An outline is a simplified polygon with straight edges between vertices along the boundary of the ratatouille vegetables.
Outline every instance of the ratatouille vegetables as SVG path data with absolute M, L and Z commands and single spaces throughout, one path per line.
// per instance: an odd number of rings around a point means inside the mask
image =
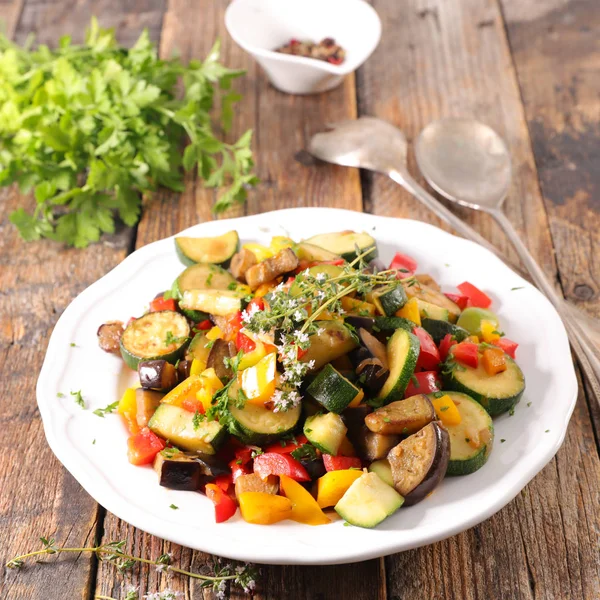
M 284 237 L 273 237 L 269 246 L 251 243 L 241 245 L 235 230 L 214 238 L 175 238 L 176 250 L 186 269 L 176 277 L 171 288 L 150 299 L 148 312 L 127 322 L 110 321 L 97 330 L 101 349 L 117 354 L 139 374 L 139 386 L 125 390 L 117 410 L 129 432 L 128 455 L 132 465 L 153 465 L 161 485 L 177 490 L 202 491 L 214 503 L 216 522 L 228 521 L 238 510 L 248 523 L 269 524 L 288 519 L 314 526 L 331 522 L 331 508 L 350 524 L 372 528 L 402 507 L 421 502 L 448 475 L 467 475 L 483 467 L 492 449 L 494 436 L 492 417 L 512 410 L 525 391 L 524 375 L 515 361 L 517 344 L 503 337 L 498 316 L 491 311 L 492 298 L 469 281 L 458 284 L 457 291 L 442 292 L 431 276 L 419 273 L 417 261 L 405 253 L 396 254 L 388 269 L 379 262 L 376 242 L 368 233 L 343 232 L 317 235 L 300 243 Z

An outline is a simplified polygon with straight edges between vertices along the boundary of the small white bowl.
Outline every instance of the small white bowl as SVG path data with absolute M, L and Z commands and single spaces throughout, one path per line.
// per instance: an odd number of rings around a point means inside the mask
M 354 71 L 368 58 L 378 45 L 381 35 L 381 22 L 375 10 L 363 0 L 234 0 L 227 9 L 225 15 L 225 24 L 235 42 L 254 57 L 266 72 L 272 84 L 279 90 L 293 94 L 311 94 L 329 90 L 340 84 L 344 76 Z M 292 39 L 307 40 L 317 42 L 327 37 L 334 38 L 346 51 L 346 58 L 342 64 L 336 65 L 320 60 L 278 53 L 274 49 L 286 44 Z

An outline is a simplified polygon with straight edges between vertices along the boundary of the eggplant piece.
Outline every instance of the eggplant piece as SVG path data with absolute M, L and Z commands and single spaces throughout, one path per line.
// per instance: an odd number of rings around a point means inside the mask
M 138 368 L 138 373 L 141 386 L 145 389 L 152 389 L 162 391 L 168 391 L 177 385 L 178 381 L 176 368 L 170 363 L 164 360 L 139 361 Z
M 119 321 L 111 321 L 101 325 L 97 331 L 98 342 L 101 349 L 108 353 L 120 355 L 120 339 L 125 328 L 123 322 Z
M 365 328 L 359 327 L 358 332 L 362 345 L 350 353 L 349 357 L 361 382 L 363 387 L 368 390 L 371 394 L 376 395 L 381 389 L 385 383 L 389 374 L 387 362 L 387 352 L 384 345 Z
M 375 323 L 375 319 L 371 317 L 352 316 L 348 316 L 343 320 L 348 324 L 355 328 L 357 332 L 361 328 L 362 328 L 372 333 Z
M 278 493 L 279 489 L 279 485 L 278 476 L 270 475 L 263 481 L 256 473 L 237 476 L 235 483 L 235 492 L 236 498 L 239 498 L 240 494 L 246 492 L 261 492 L 274 495 Z
M 422 500 L 437 487 L 445 475 L 450 455 L 450 441 L 448 432 L 436 421 L 430 423 L 418 432 L 412 435 L 401 442 L 390 451 L 387 457 L 391 467 L 395 488 L 405 499 L 405 505 L 412 505 Z
M 373 411 L 372 407 L 365 404 L 362 404 L 357 407 L 346 409 L 342 414 L 342 419 L 348 430 L 347 433 L 347 437 L 353 445 L 356 445 L 356 441 L 361 433 L 361 431 L 364 426 L 366 416 Z
M 419 283 L 437 291 L 437 292 L 441 292 L 441 289 L 438 283 L 428 274 L 416 274 L 414 277 Z
M 387 435 L 394 434 L 414 434 L 437 418 L 433 405 L 428 397 L 422 394 L 417 394 L 406 399 L 393 402 L 376 410 L 365 418 L 365 425 L 373 432 Z
M 181 382 L 190 376 L 190 373 L 192 361 L 190 360 L 179 360 L 176 367 L 178 381 Z
M 225 462 L 212 456 L 201 453 L 186 453 L 170 448 L 157 454 L 154 464 L 154 468 L 159 477 L 159 485 L 172 489 L 188 491 L 195 491 L 219 475 L 229 474 L 230 470 Z
M 138 388 L 136 391 L 136 417 L 137 423 L 141 428 L 146 427 L 149 421 L 158 407 L 165 394 L 161 392 L 142 388 Z
M 312 481 L 314 481 L 325 475 L 326 471 L 322 458 L 316 458 L 318 459 L 306 460 L 300 460 L 300 462 L 307 472 Z
M 400 435 L 386 435 L 378 433 L 374 433 L 365 426 L 363 426 L 356 441 L 355 446 L 358 455 L 363 459 L 369 461 L 379 460 L 387 457 L 390 450 L 396 446 L 400 440 Z
M 253 291 L 263 284 L 271 282 L 279 276 L 294 270 L 298 267 L 299 261 L 295 253 L 289 248 L 285 248 L 272 257 L 265 260 L 251 267 L 245 271 L 246 282 Z
M 253 252 L 243 247 L 240 251 L 232 256 L 230 266 L 230 270 L 235 279 L 243 283 L 246 283 L 246 279 L 245 274 L 248 269 L 256 265 L 258 262 Z
M 191 457 L 184 453 L 176 453 L 169 452 L 166 456 L 164 451 L 158 453 L 154 461 L 154 469 L 158 475 L 160 485 L 171 489 L 187 491 L 194 491 L 199 489 L 205 481 L 200 464 Z
M 221 339 L 217 339 L 211 349 L 208 357 L 207 364 L 207 368 L 214 368 L 217 376 L 222 380 L 230 380 L 233 376 L 233 372 L 231 368 L 225 365 L 224 359 L 228 359 L 234 357 L 237 353 L 235 344 Z

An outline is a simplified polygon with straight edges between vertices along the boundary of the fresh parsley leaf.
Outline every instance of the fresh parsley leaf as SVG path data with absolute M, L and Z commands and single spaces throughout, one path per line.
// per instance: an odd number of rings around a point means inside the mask
M 318 459 L 318 453 L 317 449 L 311 443 L 306 443 L 291 452 L 291 456 L 295 459 L 301 461 L 301 460 L 310 461 Z
M 156 47 L 145 30 L 131 49 L 119 47 L 112 30 L 100 28 L 93 17 L 85 43 L 77 46 L 64 37 L 56 49 L 19 47 L 0 34 L 4 118 L 0 119 L 0 146 L 2 150 L 0 185 L 18 184 L 23 192 L 33 191 L 37 206 L 31 214 L 21 206 L 10 215 L 10 220 L 26 241 L 48 238 L 81 248 L 115 230 L 115 217 L 132 227 L 140 217 L 141 198 L 162 186 L 177 191 L 183 190 L 183 171 L 195 170 L 206 186 L 223 188 L 214 209 L 217 213 L 245 200 L 248 187 L 256 184 L 251 149 L 252 131 L 247 131 L 234 143 L 222 141 L 217 133 L 228 129 L 232 121 L 233 105 L 242 97 L 230 89 L 232 80 L 243 75 L 244 71 L 228 69 L 219 63 L 220 45 L 216 43 L 205 60 L 184 64 L 180 58 L 160 59 Z
M 73 391 L 70 392 L 70 395 L 75 397 L 74 398 L 75 401 L 81 408 L 86 409 L 84 399 L 82 395 L 81 390 L 75 392 Z
M 93 414 L 100 417 L 104 418 L 106 414 L 110 414 L 111 413 L 118 407 L 119 401 L 117 401 L 113 403 L 106 406 L 107 407 L 97 409 L 93 411 Z
M 193 426 L 193 428 L 195 431 L 199 428 L 201 423 L 206 419 L 205 415 L 196 410 L 193 416 L 192 422 Z
M 450 407 L 446 405 L 441 407 L 440 406 L 440 411 L 443 412 L 447 411 L 449 408 Z
M 187 340 L 187 336 L 182 336 L 178 337 L 173 335 L 172 331 L 167 331 L 166 334 L 165 338 L 164 343 L 165 346 L 169 346 L 173 344 L 179 344 L 186 341 Z
M 179 507 L 173 504 L 172 504 L 168 507 L 174 510 L 178 510 L 179 508 Z
M 77 347 L 77 344 L 75 342 L 71 342 L 70 345 L 72 347 Z
M 233 281 L 228 284 L 227 289 L 231 291 L 235 291 L 237 288 L 237 282 Z

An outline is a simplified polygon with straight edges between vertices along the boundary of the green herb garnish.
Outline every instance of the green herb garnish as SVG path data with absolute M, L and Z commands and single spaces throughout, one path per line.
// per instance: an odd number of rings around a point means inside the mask
M 81 390 L 75 392 L 73 391 L 70 392 L 70 395 L 73 396 L 76 403 L 78 405 L 82 408 L 86 409 L 84 399 L 82 395 Z
M 119 401 L 117 401 L 113 403 L 106 406 L 107 407 L 97 409 L 93 411 L 93 414 L 100 417 L 104 418 L 106 414 L 110 414 L 111 413 L 118 407 Z

